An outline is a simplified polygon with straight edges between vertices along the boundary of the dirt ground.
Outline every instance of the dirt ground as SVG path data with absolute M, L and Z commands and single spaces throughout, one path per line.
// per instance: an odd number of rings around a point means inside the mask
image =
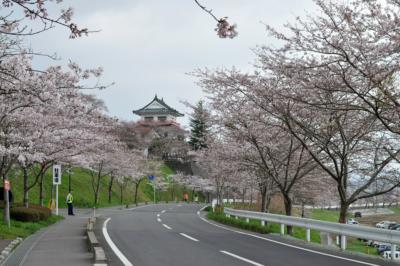
M 360 224 L 365 225 L 371 226 L 375 227 L 376 224 L 382 221 L 391 221 L 400 223 L 400 215 L 398 214 L 391 214 L 387 215 L 375 215 L 367 216 L 360 218 L 356 218 L 356 219 Z

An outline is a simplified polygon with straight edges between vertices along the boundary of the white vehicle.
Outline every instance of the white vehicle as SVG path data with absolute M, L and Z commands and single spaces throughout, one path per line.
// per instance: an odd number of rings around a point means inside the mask
M 396 223 L 392 221 L 382 221 L 376 224 L 376 228 L 388 229 L 388 226 L 391 224 Z
M 386 259 L 391 259 L 391 251 L 384 251 L 383 256 Z M 395 251 L 394 255 L 395 254 L 394 260 L 400 260 L 400 251 Z
M 355 219 L 351 218 L 349 220 L 348 218 L 347 224 L 359 225 L 357 224 L 359 224 Z

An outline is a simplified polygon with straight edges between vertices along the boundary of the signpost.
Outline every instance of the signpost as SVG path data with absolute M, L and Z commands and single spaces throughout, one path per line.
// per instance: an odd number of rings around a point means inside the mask
M 10 229 L 10 182 L 8 179 L 4 179 L 4 184 L 3 184 L 5 195 L 4 194 L 5 209 L 4 211 L 8 226 Z
M 156 177 L 154 175 L 150 175 L 149 177 L 148 175 L 148 179 L 153 183 L 153 196 L 154 204 L 156 203 L 156 199 L 155 188 L 156 190 L 155 185 L 155 181 Z
M 4 189 L 7 190 L 7 194 L 10 190 L 10 182 L 7 178 L 5 181 L 4 179 Z
M 61 165 L 53 165 L 53 185 L 57 186 L 56 187 L 56 215 L 58 215 L 58 185 L 62 184 L 61 183 Z

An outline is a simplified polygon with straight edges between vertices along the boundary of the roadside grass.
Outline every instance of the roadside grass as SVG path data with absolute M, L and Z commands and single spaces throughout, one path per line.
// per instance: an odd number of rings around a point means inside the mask
M 211 211 L 207 214 L 207 218 L 224 224 L 243 229 L 264 234 L 273 233 L 280 234 L 280 224 L 274 223 L 267 223 L 267 226 L 262 226 L 260 220 L 252 220 L 251 218 L 248 224 L 244 218 L 237 219 L 233 217 L 227 217 L 222 213 L 214 213 Z M 347 250 L 353 252 L 357 252 L 372 255 L 378 255 L 376 248 L 370 247 L 365 245 L 365 243 L 355 238 L 347 238 Z M 314 219 L 333 222 L 337 222 L 339 217 L 339 212 L 334 210 L 320 210 L 314 209 L 311 215 L 311 218 Z M 293 233 L 292 237 L 299 239 L 306 240 L 306 229 L 301 227 L 293 227 Z M 320 244 L 321 242 L 320 232 L 315 230 L 311 230 L 311 242 L 314 243 Z M 285 234 L 287 233 L 286 226 L 285 228 Z
M 329 210 L 314 209 L 311 213 L 311 219 L 314 219 L 324 221 L 334 222 L 338 222 L 339 218 L 339 211 L 333 210 Z
M 242 219 L 238 219 L 227 217 L 226 218 L 225 214 L 219 213 L 210 212 L 207 214 L 207 218 L 224 224 L 243 229 L 247 230 L 264 234 L 266 234 L 270 232 L 268 227 L 260 225 L 260 222 L 252 220 L 248 223 L 244 220 Z
M 10 228 L 4 222 L 0 222 L 0 239 L 13 239 L 19 237 L 25 238 L 30 235 L 41 229 L 57 222 L 65 218 L 61 216 L 51 215 L 47 221 L 31 222 L 24 222 L 13 220 L 11 220 L 11 224 Z M 3 215 L 3 210 L 0 210 L 0 217 L 4 216 Z
M 398 207 L 390 207 L 389 209 L 393 211 L 395 214 L 399 215 L 400 213 L 400 207 L 396 206 Z

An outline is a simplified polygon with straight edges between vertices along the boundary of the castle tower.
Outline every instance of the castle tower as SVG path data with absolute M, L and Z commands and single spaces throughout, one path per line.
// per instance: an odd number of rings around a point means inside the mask
M 164 102 L 162 98 L 160 99 L 155 95 L 154 99 L 148 104 L 142 108 L 137 110 L 134 110 L 133 113 L 141 117 L 140 124 L 151 124 L 153 125 L 166 123 L 171 122 L 176 122 L 176 118 L 184 116 L 184 115 L 169 106 Z

